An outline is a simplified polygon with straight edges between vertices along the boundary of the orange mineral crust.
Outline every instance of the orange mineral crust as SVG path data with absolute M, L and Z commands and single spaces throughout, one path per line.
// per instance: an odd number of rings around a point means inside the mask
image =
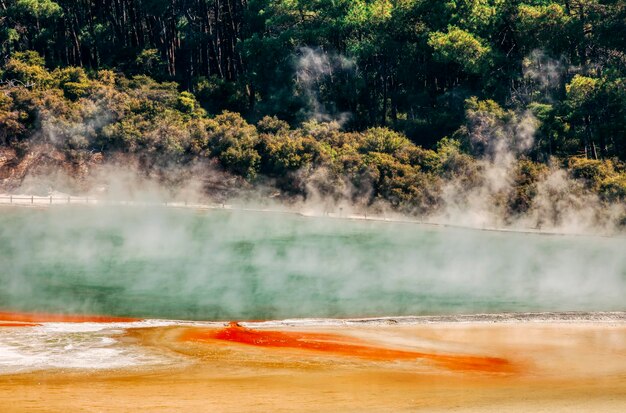
M 512 373 L 517 369 L 508 360 L 496 357 L 450 354 L 443 354 L 393 349 L 369 345 L 365 341 L 338 334 L 330 334 L 255 330 L 243 327 L 235 322 L 231 322 L 226 328 L 217 330 L 213 329 L 189 329 L 181 335 L 180 339 L 184 341 L 193 341 L 208 342 L 213 340 L 230 342 L 262 347 L 287 348 L 317 351 L 339 355 L 386 361 L 423 359 L 431 361 L 443 367 L 451 370 L 502 373 Z
M 132 318 L 95 315 L 77 315 L 61 314 L 39 313 L 7 312 L 0 312 L 0 322 L 9 322 L 32 323 L 55 322 L 80 323 L 86 322 L 99 323 L 107 323 L 118 322 L 122 323 L 127 322 L 133 322 L 140 321 L 140 319 Z
M 410 325 L 326 326 L 275 326 L 269 333 L 253 323 L 223 327 L 176 325 L 128 329 L 125 336 L 116 335 L 120 346 L 128 346 L 129 351 L 145 350 L 164 354 L 169 363 L 161 365 L 105 370 L 59 369 L 0 375 L 0 412 L 24 413 L 39 412 L 96 412 L 109 413 L 140 411 L 161 413 L 196 412 L 234 413 L 259 411 L 324 413 L 329 412 L 470 413 L 585 412 L 626 413 L 626 323 L 514 323 L 441 323 Z M 450 370 L 425 354 L 454 358 L 462 354 L 485 355 L 504 358 L 517 369 L 513 375 L 470 370 Z M 404 357 L 409 352 L 416 362 Z
M 15 322 L 0 322 L 0 327 L 33 327 L 41 325 L 36 323 L 35 323 Z

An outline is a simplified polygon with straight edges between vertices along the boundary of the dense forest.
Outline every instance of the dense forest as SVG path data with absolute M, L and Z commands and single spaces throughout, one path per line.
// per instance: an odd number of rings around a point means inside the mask
M 202 168 L 221 171 L 237 180 L 235 186 L 272 186 L 284 197 L 322 195 L 372 205 L 382 200 L 406 212 L 428 215 L 444 204 L 462 205 L 475 196 L 487 199 L 506 221 L 535 210 L 546 216 L 534 221 L 561 221 L 565 194 L 576 194 L 571 207 L 582 208 L 581 193 L 600 205 L 624 204 L 626 193 L 626 2 L 618 0 L 449 0 L 56 0 L 0 0 L 0 175 L 4 189 L 16 188 L 38 164 L 56 162 L 80 178 L 95 165 L 111 159 L 134 159 L 145 174 L 162 174 L 176 164 L 202 176 Z

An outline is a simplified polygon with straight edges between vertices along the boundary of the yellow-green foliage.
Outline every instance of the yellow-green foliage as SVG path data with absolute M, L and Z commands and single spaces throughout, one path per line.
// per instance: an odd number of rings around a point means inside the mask
M 472 34 L 458 27 L 450 26 L 447 32 L 435 32 L 431 33 L 428 40 L 428 44 L 433 48 L 436 56 L 441 60 L 445 62 L 453 62 L 459 65 L 469 72 L 478 72 L 490 52 L 490 47 L 481 40 Z
M 66 97 L 71 100 L 76 100 L 82 97 L 87 96 L 92 85 L 85 72 L 82 68 L 67 67 L 63 69 L 54 71 L 53 75 L 56 81 L 58 82 Z
M 370 129 L 365 132 L 365 138 L 363 143 L 360 148 L 362 152 L 379 152 L 393 155 L 402 148 L 410 146 L 411 143 L 405 136 L 386 128 L 379 127 Z
M 569 160 L 568 166 L 574 178 L 579 179 L 585 183 L 590 189 L 598 190 L 602 182 L 611 176 L 615 174 L 613 164 L 609 161 L 596 160 L 579 157 L 574 157 Z
M 437 202 L 437 180 L 422 172 L 420 166 L 412 166 L 400 162 L 390 154 L 377 152 L 370 152 L 364 158 L 364 163 L 369 169 L 377 194 L 390 202 L 395 206 L 407 210 L 423 213 L 434 207 Z
M 568 102 L 575 108 L 582 106 L 587 101 L 592 98 L 598 83 L 597 79 L 579 75 L 578 74 L 573 77 L 570 83 L 566 85 L 566 90 Z
M 178 98 L 178 106 L 177 104 L 179 110 L 184 113 L 189 114 L 193 113 L 196 107 L 196 101 L 194 95 L 189 92 L 182 92 Z
M 550 3 L 552 4 L 535 6 L 524 4 L 518 5 L 518 13 L 519 23 L 528 29 L 538 30 L 563 24 L 567 17 L 565 12 L 562 6 L 556 3 Z
M 262 157 L 262 172 L 270 174 L 281 175 L 309 166 L 320 157 L 321 153 L 320 143 L 310 136 L 304 136 L 300 133 L 296 132 L 289 134 L 279 130 L 277 134 L 262 134 L 259 146 L 259 151 Z
M 609 201 L 613 201 L 626 202 L 626 173 L 622 173 L 613 175 L 607 178 L 601 183 L 600 188 L 600 193 L 605 199 Z
M 527 159 L 520 159 L 517 163 L 515 167 L 513 179 L 513 193 L 508 196 L 508 208 L 510 214 L 519 214 L 528 211 L 532 206 L 538 190 L 537 183 L 546 177 L 549 168 L 546 165 L 533 162 Z
M 13 100 L 10 96 L 0 93 L 0 126 L 0 144 L 6 144 L 9 138 L 20 136 L 21 134 L 25 132 L 25 128 L 21 121 L 26 116 L 26 114 L 17 110 L 13 109 Z
M 32 84 L 36 88 L 43 89 L 51 85 L 53 81 L 53 77 L 44 67 L 44 61 L 37 53 L 30 51 L 16 53 L 9 59 L 5 67 L 2 71 L 2 75 L 6 79 L 19 81 L 24 84 Z
M 349 186 L 355 199 L 373 203 L 380 197 L 406 212 L 428 213 L 440 204 L 444 182 L 452 181 L 467 191 L 484 183 L 484 163 L 471 156 L 463 142 L 453 138 L 440 139 L 434 150 L 417 146 L 403 134 L 386 127 L 374 127 L 362 131 L 344 132 L 337 122 L 307 121 L 296 129 L 277 117 L 263 117 L 255 126 L 238 113 L 225 111 L 215 116 L 207 115 L 191 92 L 180 92 L 176 83 L 156 81 L 146 76 L 127 77 L 109 70 L 91 72 L 72 67 L 47 71 L 37 54 L 23 53 L 10 58 L 3 74 L 10 73 L 24 80 L 38 79 L 40 87 L 29 88 L 19 87 L 0 93 L 0 144 L 9 146 L 23 155 L 29 131 L 37 132 L 36 137 L 76 159 L 77 155 L 101 152 L 106 156 L 122 152 L 137 157 L 144 168 L 170 167 L 174 164 L 219 163 L 224 170 L 252 182 L 260 175 L 270 178 L 280 190 L 290 194 L 306 195 L 306 185 L 313 182 L 329 194 L 340 184 Z M 617 162 L 572 158 L 568 165 L 572 177 L 585 183 L 587 190 L 597 192 L 605 201 L 623 201 L 626 197 L 626 168 Z M 538 184 L 548 172 L 545 165 L 525 159 L 517 161 L 512 177 L 513 186 L 500 203 L 512 215 L 532 208 Z M 484 126 L 490 129 L 489 139 L 507 133 L 505 126 L 515 120 L 515 113 L 502 107 L 495 100 L 471 98 L 466 101 L 467 126 L 465 130 L 452 136 L 462 139 Z M 567 91 L 570 101 L 586 101 L 598 86 L 593 79 L 578 77 L 573 78 Z M 535 108 L 537 113 L 553 110 L 545 105 Z
M 209 150 L 210 155 L 217 157 L 225 168 L 251 179 L 257 175 L 260 162 L 260 156 L 255 148 L 259 141 L 259 137 L 254 126 L 249 124 L 238 114 L 230 112 L 224 112 L 207 123 L 207 141 L 205 145 L 201 143 L 195 145 L 200 148 L 206 146 Z
M 626 172 L 623 167 L 623 163 L 618 169 L 612 160 L 595 160 L 578 157 L 570 159 L 568 166 L 571 173 L 574 177 L 581 180 L 590 189 L 597 192 L 607 201 L 613 202 L 618 201 L 622 202 L 626 200 Z

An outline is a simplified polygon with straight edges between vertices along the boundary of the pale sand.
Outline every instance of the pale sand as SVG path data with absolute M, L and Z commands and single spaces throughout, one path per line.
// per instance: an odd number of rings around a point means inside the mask
M 458 370 L 423 359 L 409 360 L 373 359 L 313 350 L 261 347 L 220 341 L 182 342 L 179 337 L 191 331 L 189 326 L 131 330 L 125 340 L 185 356 L 190 362 L 167 368 L 100 372 L 50 371 L 0 377 L 0 412 L 123 412 L 127 411 L 166 412 L 332 411 L 345 412 L 379 411 L 530 412 L 626 412 L 626 323 L 552 323 L 448 323 L 384 326 L 300 327 L 301 331 L 338 334 L 359 338 L 368 345 L 401 351 L 505 358 L 514 368 L 500 373 Z M 283 331 L 292 332 L 297 329 L 282 327 Z

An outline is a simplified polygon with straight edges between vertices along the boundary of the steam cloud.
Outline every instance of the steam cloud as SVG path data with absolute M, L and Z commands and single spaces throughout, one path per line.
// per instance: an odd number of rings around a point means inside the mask
M 212 210 L 199 213 L 158 207 L 74 207 L 47 210 L 9 209 L 0 214 L 1 306 L 14 309 L 82 313 L 100 313 L 154 317 L 211 319 L 315 317 L 363 317 L 367 316 L 520 311 L 623 310 L 623 298 L 626 294 L 625 238 L 591 236 L 574 237 L 467 230 L 403 224 L 314 218 L 287 214 Z M 505 121 L 480 111 L 468 112 L 468 142 L 479 156 L 476 184 L 468 187 L 463 179 L 453 178 L 443 185 L 441 212 L 423 220 L 479 228 L 534 228 L 562 232 L 608 232 L 625 207 L 618 205 L 608 208 L 557 165 L 551 165 L 536 185 L 534 203 L 527 213 L 506 221 L 503 203 L 513 192 L 517 162 L 532 146 L 538 122 L 531 112 L 522 109 Z M 211 161 L 190 168 L 166 167 L 156 175 L 139 173 L 140 167 L 124 157 L 103 164 L 91 159 L 92 168 L 78 179 L 88 193 L 114 199 L 158 202 L 170 199 L 206 202 L 237 199 L 253 206 L 270 203 L 271 184 L 262 193 L 212 166 Z M 358 195 L 368 199 L 367 181 L 358 191 L 350 181 L 332 182 L 333 191 L 319 191 L 320 186 L 329 185 L 330 171 L 320 169 L 302 175 L 309 197 L 299 208 L 322 215 L 330 211 L 344 215 L 360 212 Z M 335 120 L 320 100 L 316 87 L 337 68 L 350 68 L 351 62 L 311 49 L 303 49 L 297 68 L 299 86 L 310 100 L 313 118 L 322 121 Z M 88 138 L 95 125 L 107 116 L 94 108 L 93 124 L 78 125 L 44 124 L 46 140 Z M 74 186 L 44 169 L 23 181 L 21 192 L 47 191 Z M 561 69 L 555 64 L 546 64 L 548 75 L 530 71 L 526 74 L 548 87 Z M 384 207 L 369 205 L 371 209 L 386 211 Z M 273 204 L 270 209 L 282 209 L 285 205 Z M 240 187 L 240 192 L 229 192 L 232 187 Z
M 0 300 L 1 306 L 18 310 L 129 315 L 148 317 L 206 319 L 278 319 L 296 317 L 350 317 L 526 311 L 600 311 L 623 310 L 623 298 L 626 293 L 625 238 L 551 236 L 456 229 L 403 224 L 300 217 L 296 215 L 215 210 L 200 213 L 187 209 L 70 206 L 46 210 L 12 209 L 0 214 L 0 258 L 2 262 Z
M 348 121 L 350 117 L 349 112 L 335 113 L 330 110 L 322 101 L 320 95 L 320 88 L 324 82 L 332 81 L 334 74 L 343 71 L 349 71 L 354 69 L 355 62 L 342 55 L 332 54 L 326 52 L 320 49 L 315 49 L 308 47 L 301 47 L 299 50 L 299 57 L 296 64 L 296 77 L 298 88 L 304 95 L 308 104 L 308 110 L 307 117 L 322 122 L 337 122 L 341 125 Z
M 549 56 L 543 50 L 534 50 L 524 60 L 523 74 L 525 78 L 530 79 L 538 83 L 542 89 L 547 89 L 556 87 L 561 81 L 562 77 L 567 70 L 567 65 L 564 64 L 563 59 L 555 59 Z
M 518 162 L 532 147 L 539 122 L 529 110 L 520 109 L 509 119 L 503 120 L 479 111 L 468 112 L 468 139 L 473 151 L 479 155 L 474 183 L 468 187 L 466 177 L 454 177 L 445 181 L 439 194 L 441 206 L 433 215 L 419 217 L 422 221 L 482 228 L 536 229 L 568 233 L 611 233 L 615 231 L 615 223 L 626 214 L 624 205 L 605 205 L 597 196 L 586 191 L 579 182 L 569 177 L 567 171 L 552 163 L 533 188 L 535 193 L 531 207 L 523 215 L 511 217 L 507 213 L 505 200 L 513 195 Z M 221 171 L 213 160 L 182 168 L 174 163 L 147 171 L 137 159 L 120 154 L 104 163 L 95 153 L 91 158 L 78 162 L 72 171 L 54 159 L 54 151 L 50 145 L 44 144 L 26 159 L 23 168 L 29 172 L 14 193 L 45 195 L 60 192 L 79 193 L 112 199 L 162 201 L 173 200 L 193 203 L 210 202 L 234 202 L 256 207 L 260 204 L 281 210 L 287 207 L 271 200 L 275 191 L 271 182 L 253 187 L 244 180 Z M 365 175 L 357 188 L 349 179 L 338 178 L 324 167 L 311 171 L 302 171 L 293 177 L 304 182 L 306 201 L 288 207 L 316 214 L 393 216 L 392 210 L 379 199 L 372 205 L 372 184 Z M 295 68 L 299 89 L 308 98 L 311 117 L 321 122 L 319 128 L 337 129 L 346 114 L 333 115 L 322 101 L 320 87 L 339 72 L 354 70 L 354 62 L 340 55 L 306 47 L 300 49 Z M 42 142 L 58 143 L 69 142 L 70 146 L 80 147 L 94 138 L 96 130 L 107 123 L 112 116 L 94 102 L 84 105 L 86 123 L 61 122 L 51 112 L 42 117 L 40 136 Z M 566 71 L 575 69 L 565 67 L 561 60 L 551 58 L 541 51 L 534 51 L 527 59 L 524 75 L 549 93 Z
M 511 119 L 505 121 L 498 119 L 492 114 L 479 111 L 468 111 L 468 135 L 470 146 L 479 156 L 480 184 L 468 188 L 463 178 L 453 179 L 446 183 L 443 190 L 444 207 L 431 220 L 435 222 L 482 228 L 533 228 L 562 233 L 592 233 L 611 234 L 616 232 L 616 225 L 626 214 L 626 206 L 618 204 L 605 205 L 596 194 L 585 191 L 581 182 L 575 180 L 557 163 L 550 160 L 548 172 L 542 175 L 534 188 L 535 194 L 531 208 L 523 214 L 513 218 L 507 217 L 504 200 L 513 196 L 517 162 L 525 156 L 535 143 L 535 135 L 540 123 L 530 110 L 522 109 L 516 111 Z M 525 90 L 512 90 L 512 101 L 524 107 L 532 100 L 551 101 L 551 94 L 560 83 L 567 72 L 576 72 L 578 68 L 566 66 L 562 59 L 554 59 L 541 50 L 535 50 L 524 60 L 524 77 L 530 81 Z M 535 87 L 541 92 L 538 96 Z

